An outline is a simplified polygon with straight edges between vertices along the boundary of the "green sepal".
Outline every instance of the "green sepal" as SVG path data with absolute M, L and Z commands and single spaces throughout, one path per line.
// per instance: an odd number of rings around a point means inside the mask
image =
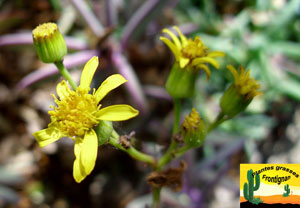
M 95 131 L 97 135 L 98 139 L 98 146 L 100 146 L 108 142 L 108 141 L 112 134 L 113 130 L 113 126 L 111 121 L 105 121 L 101 120 L 97 126 L 95 127 Z
M 207 134 L 207 130 L 204 122 L 201 120 L 199 125 L 197 129 L 190 131 L 188 131 L 182 130 L 183 140 L 184 138 L 184 143 L 190 147 L 197 148 L 203 145 L 204 142 Z
M 197 76 L 197 73 L 196 73 L 191 70 L 186 69 L 188 68 L 181 69 L 179 65 L 175 63 L 172 68 L 170 73 L 167 79 L 166 85 L 166 89 L 169 94 L 174 98 L 183 98 L 192 97 L 194 94 L 195 84 Z

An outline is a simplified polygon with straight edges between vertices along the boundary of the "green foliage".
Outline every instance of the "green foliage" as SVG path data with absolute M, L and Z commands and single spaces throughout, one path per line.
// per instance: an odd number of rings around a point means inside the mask
M 253 170 L 251 169 L 247 171 L 247 176 L 248 182 L 249 183 L 245 182 L 243 190 L 244 196 L 244 198 L 250 202 L 250 203 L 254 204 L 258 204 L 262 202 L 260 199 L 261 198 L 254 198 L 254 194 L 253 193 L 259 189 L 260 185 L 260 179 L 259 174 L 256 174 L 255 177 L 255 184 L 254 186 L 254 181 Z
M 284 186 L 284 190 L 287 191 L 283 193 L 284 198 L 285 197 L 288 197 L 290 193 L 290 189 L 288 184 Z

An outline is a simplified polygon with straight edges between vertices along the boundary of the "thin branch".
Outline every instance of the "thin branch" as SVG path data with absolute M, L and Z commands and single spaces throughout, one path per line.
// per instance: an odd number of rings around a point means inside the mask
M 33 43 L 32 34 L 28 32 L 24 33 L 8 34 L 0 36 L 0 46 L 8 46 L 27 45 L 32 45 Z M 88 47 L 86 43 L 81 39 L 76 38 L 72 37 L 67 37 L 65 36 L 64 38 L 66 42 L 68 49 L 79 50 L 86 50 Z
M 35 83 L 48 77 L 59 73 L 59 72 L 54 64 L 48 64 L 33 72 L 24 77 L 16 86 L 16 90 L 19 91 Z M 95 50 L 86 50 L 88 51 L 84 51 L 76 53 L 71 55 L 67 55 L 64 60 L 64 65 L 68 68 L 69 68 L 86 63 L 92 56 L 96 56 L 99 53 Z
M 116 9 L 115 0 L 105 0 L 106 16 L 106 22 L 107 26 L 111 27 L 112 26 L 116 26 L 118 24 L 117 13 Z
M 72 0 L 72 2 L 74 6 L 86 22 L 89 26 L 93 32 L 97 37 L 101 37 L 104 33 L 104 29 L 100 21 L 99 21 L 86 2 L 87 1 L 81 0 Z
M 114 49 L 111 56 L 112 62 L 118 72 L 124 76 L 129 81 L 126 85 L 128 91 L 131 96 L 133 97 L 134 101 L 138 106 L 137 106 L 139 110 L 140 110 L 142 114 L 146 114 L 148 107 L 148 105 L 140 83 L 139 80 L 132 67 L 128 62 L 126 58 L 123 55 L 118 49 Z
M 147 0 L 133 15 L 125 26 L 123 32 L 121 39 L 121 43 L 122 49 L 126 48 L 129 42 L 133 37 L 133 36 L 137 36 L 141 29 L 145 27 L 149 21 L 155 17 L 153 14 L 163 8 L 169 0 Z
M 146 85 L 148 86 L 144 86 L 144 91 L 147 96 L 150 96 L 155 98 L 160 99 L 166 100 L 171 102 L 172 101 L 172 97 L 166 92 L 165 88 L 153 85 Z

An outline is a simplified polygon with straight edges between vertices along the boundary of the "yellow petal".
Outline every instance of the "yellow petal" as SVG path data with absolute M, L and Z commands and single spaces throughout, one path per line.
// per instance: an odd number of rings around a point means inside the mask
M 182 33 L 180 29 L 176 26 L 172 27 L 176 30 L 179 35 L 181 39 L 182 44 L 184 47 L 187 43 L 187 39 L 186 38 Z
M 227 69 L 232 73 L 234 77 L 235 83 L 237 83 L 239 79 L 239 75 L 236 69 L 231 65 L 227 65 Z
M 211 74 L 209 69 L 207 65 L 203 64 L 201 64 L 196 67 L 198 67 L 204 70 L 205 70 L 207 76 L 207 80 L 209 80 L 210 76 L 210 74 Z
M 173 53 L 175 57 L 176 61 L 178 61 L 180 57 L 180 50 L 176 47 L 174 43 L 172 43 L 169 39 L 164 37 L 160 37 L 160 40 L 164 42 L 170 49 Z
M 88 61 L 84 67 L 84 68 L 81 75 L 80 83 L 79 87 L 82 89 L 89 89 L 90 87 L 91 82 L 95 72 L 98 66 L 98 58 L 99 57 L 95 56 Z
M 74 147 L 75 160 L 73 164 L 73 176 L 76 182 L 79 183 L 84 179 L 87 175 L 84 170 L 84 168 L 81 162 L 80 154 L 82 149 L 82 139 L 80 138 L 76 138 L 76 141 Z
M 225 56 L 225 53 L 224 53 L 220 51 L 215 51 L 208 53 L 207 57 L 208 56 L 209 57 L 220 57 Z
M 83 139 L 81 148 L 80 157 L 81 163 L 86 174 L 87 175 L 89 175 L 94 168 L 97 156 L 98 148 L 98 139 L 96 134 L 94 130 L 92 129 L 86 133 Z
M 62 137 L 63 137 L 62 133 L 56 128 L 54 127 L 50 127 L 33 133 L 33 135 L 36 139 L 41 148 L 47 145 L 56 141 Z
M 71 90 L 69 88 L 65 80 L 64 80 L 58 84 L 56 88 L 57 94 L 58 95 L 60 99 L 62 99 L 69 96 Z
M 196 66 L 200 64 L 206 63 L 210 63 L 211 64 L 217 69 L 219 68 L 219 66 L 218 62 L 214 59 L 210 57 L 200 57 L 202 58 L 197 58 L 192 61 L 192 66 Z
M 97 90 L 95 94 L 95 95 L 97 102 L 97 103 L 101 101 L 110 91 L 116 88 L 126 82 L 128 81 L 121 75 L 119 74 L 116 74 L 109 76 L 106 80 L 105 79 Z
M 80 160 L 79 159 L 75 159 L 74 163 L 73 164 L 73 176 L 76 182 L 79 183 L 87 176 L 84 172 L 83 170 L 83 166 L 80 164 Z
M 168 29 L 163 29 L 162 32 L 167 33 L 172 39 L 174 43 L 179 50 L 181 50 L 182 47 L 180 42 L 177 36 L 172 32 Z
M 135 109 L 128 105 L 111 105 L 113 106 L 106 107 L 100 110 L 96 115 L 97 119 L 101 120 L 114 121 L 122 121 L 127 120 L 134 117 L 138 115 L 139 111 Z
M 179 62 L 180 68 L 185 68 L 185 66 L 189 63 L 190 59 L 185 58 L 181 57 L 183 58 L 180 58 Z

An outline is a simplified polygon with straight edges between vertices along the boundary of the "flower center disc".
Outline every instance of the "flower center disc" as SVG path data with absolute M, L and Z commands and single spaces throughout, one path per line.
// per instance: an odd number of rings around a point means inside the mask
M 82 90 L 78 88 L 76 92 L 74 91 L 69 91 L 70 94 L 60 100 L 56 99 L 55 100 L 57 107 L 53 107 L 55 110 L 49 111 L 49 115 L 51 115 L 52 122 L 48 126 L 54 125 L 62 131 L 66 136 L 70 137 L 79 136 L 84 136 L 85 132 L 92 128 L 99 123 L 95 115 L 98 110 L 101 106 L 97 106 L 96 98 L 91 94 L 88 94 L 87 90 Z
M 182 53 L 183 57 L 187 58 L 192 59 L 199 57 L 207 56 L 207 49 L 202 42 L 198 36 L 193 40 L 192 39 L 188 39 L 188 41 L 186 45 L 182 48 Z

